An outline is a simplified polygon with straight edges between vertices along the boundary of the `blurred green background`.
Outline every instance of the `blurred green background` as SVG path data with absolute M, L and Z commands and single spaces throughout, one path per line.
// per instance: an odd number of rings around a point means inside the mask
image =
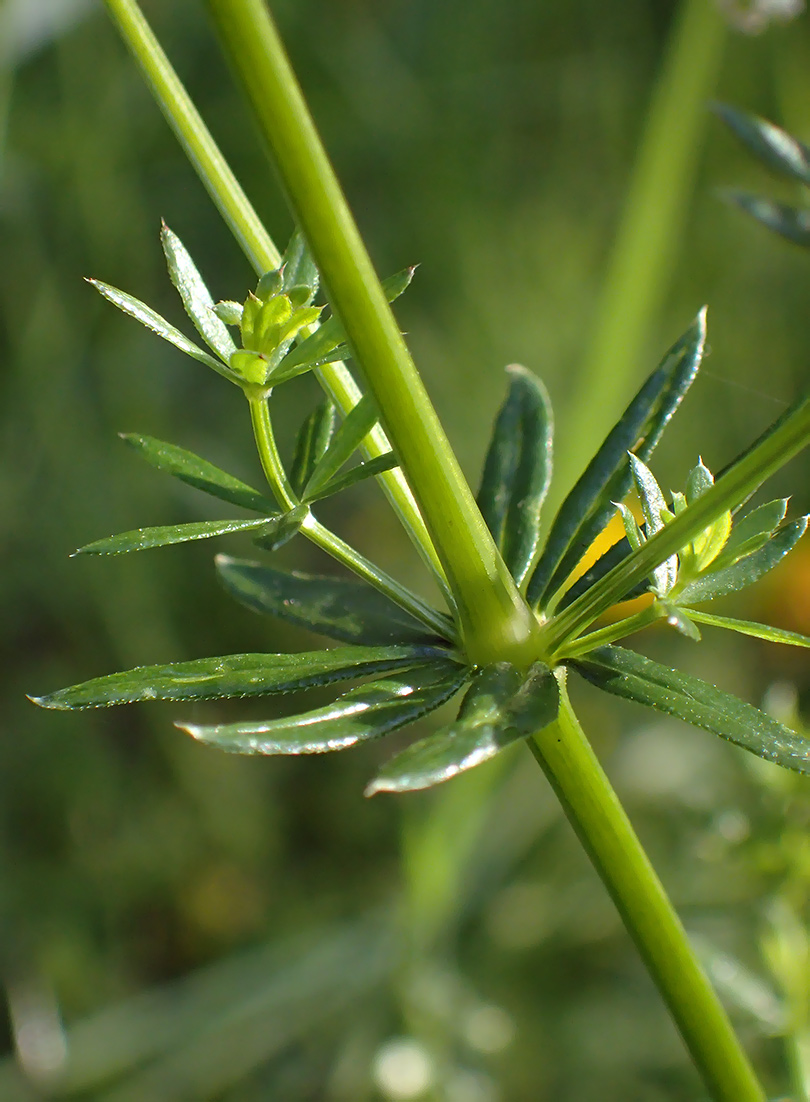
M 115 438 L 118 431 L 144 432 L 192 449 L 251 482 L 258 477 L 244 406 L 234 390 L 103 303 L 80 278 L 92 275 L 128 290 L 184 326 L 157 242 L 161 216 L 187 244 L 217 297 L 242 298 L 254 279 L 183 157 L 98 2 L 7 0 L 0 5 L 0 321 L 3 711 L 0 717 L 0 971 L 6 998 L 0 1083 L 2 1102 L 57 1097 L 121 1101 L 438 1099 L 450 1102 L 650 1102 L 702 1098 L 675 1031 L 536 766 L 523 749 L 431 794 L 364 801 L 362 786 L 402 739 L 319 760 L 235 759 L 196 745 L 171 727 L 173 719 L 272 713 L 285 704 L 158 705 L 69 715 L 37 711 L 23 697 L 131 665 L 238 651 L 302 649 L 321 642 L 235 607 L 215 583 L 210 542 L 113 560 L 68 559 L 74 547 L 122 529 L 216 515 L 207 498 L 146 468 Z M 544 377 L 558 410 L 559 498 L 644 375 L 708 301 L 711 356 L 653 464 L 663 486 L 679 486 L 699 453 L 717 471 L 808 385 L 810 258 L 724 205 L 716 193 L 725 184 L 796 198 L 738 147 L 705 106 L 715 96 L 764 115 L 810 139 L 810 28 L 807 14 L 753 36 L 725 23 L 711 2 L 559 0 L 277 0 L 274 10 L 380 272 L 422 265 L 397 313 L 468 477 L 476 483 L 508 362 L 521 361 Z M 731 1008 L 772 1094 L 802 1089 L 801 1063 L 789 1064 L 810 1029 L 808 785 L 685 726 L 581 692 L 586 727 Z M 277 241 L 283 245 L 292 225 L 246 111 L 239 101 L 198 0 L 145 1 L 143 8 Z M 704 647 L 652 634 L 642 646 L 796 722 L 810 691 L 807 655 L 706 631 Z M 329 521 L 389 570 L 420 588 L 419 564 L 374 487 L 360 487 L 330 505 Z M 810 547 L 802 548 L 734 610 L 810 633 Z M 773 482 L 771 497 L 792 492 L 794 512 L 808 509 L 808 461 L 798 459 Z M 308 410 L 314 391 L 306 381 L 284 389 L 277 406 L 282 433 Z M 329 564 L 298 540 L 279 553 L 285 563 L 319 571 Z M 217 544 L 249 555 L 249 543 Z

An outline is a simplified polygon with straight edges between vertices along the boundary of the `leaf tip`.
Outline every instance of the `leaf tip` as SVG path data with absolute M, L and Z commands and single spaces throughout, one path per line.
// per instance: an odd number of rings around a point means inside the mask
M 25 694 L 27 699 L 40 708 L 65 710 L 67 706 L 53 701 L 53 696 L 48 695 L 42 696 L 35 696 L 31 694 Z

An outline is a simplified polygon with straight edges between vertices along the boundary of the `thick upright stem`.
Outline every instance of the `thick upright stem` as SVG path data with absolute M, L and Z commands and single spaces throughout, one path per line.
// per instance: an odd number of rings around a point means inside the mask
M 456 600 L 462 630 L 470 660 L 481 663 L 500 657 L 529 662 L 532 637 L 536 629 L 535 619 L 521 597 L 485 525 L 405 345 L 309 113 L 272 20 L 261 0 L 209 0 L 220 34 L 251 101 L 260 126 L 271 147 L 290 200 L 312 248 L 369 387 L 379 407 L 383 423 L 426 522 Z
M 561 707 L 558 720 L 530 740 L 530 747 L 557 794 L 570 821 L 598 873 L 609 892 L 674 1019 L 714 1102 L 764 1102 L 765 1096 L 719 1000 L 689 945 L 687 935 L 640 843 L 627 816 L 579 724 L 568 700 L 564 675 L 560 675 Z

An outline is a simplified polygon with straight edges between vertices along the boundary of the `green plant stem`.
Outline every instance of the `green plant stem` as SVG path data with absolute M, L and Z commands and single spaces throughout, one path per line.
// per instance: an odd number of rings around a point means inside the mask
M 716 520 L 723 512 L 736 507 L 810 442 L 810 396 L 802 401 L 784 418 L 776 429 L 747 451 L 703 494 L 671 521 L 568 606 L 544 625 L 541 634 L 541 646 L 551 662 L 556 660 L 559 649 L 566 646 L 612 605 L 621 601 L 626 594 L 658 566 Z
M 666 614 L 654 603 L 635 614 L 580 637 L 567 646 L 561 647 L 557 655 L 560 660 L 574 658 L 587 653 L 597 647 L 612 643 L 635 633 L 657 621 Z
M 328 286 L 331 298 L 381 413 L 381 419 L 417 501 L 451 586 L 468 655 L 473 662 L 484 663 L 497 658 L 526 663 L 537 624 L 517 589 L 487 529 L 413 363 L 324 150 L 272 20 L 261 0 L 209 0 L 221 39 L 246 90 L 261 129 L 269 143 L 290 200 Z
M 714 1102 L 764 1102 L 765 1096 L 721 1004 L 690 947 L 687 935 L 644 851 L 621 804 L 581 728 L 568 699 L 564 673 L 560 672 L 561 706 L 558 720 L 528 742 L 559 798 L 565 812 L 606 887 L 670 1011 Z
M 157 103 L 217 208 L 258 275 L 279 266 L 281 255 L 243 191 L 140 10 L 135 0 L 104 0 L 107 8 L 138 65 Z M 451 605 L 452 598 L 442 567 L 410 489 L 399 470 L 391 470 L 376 476 L 383 490 L 424 561 L 434 575 Z M 337 362 L 316 370 L 315 375 L 344 417 L 358 403 L 362 395 L 357 383 L 343 363 Z M 389 451 L 390 444 L 380 426 L 375 426 L 363 444 L 362 450 L 367 457 L 374 458 Z
M 428 628 L 445 638 L 455 639 L 455 629 L 451 620 L 422 600 L 321 524 L 309 511 L 301 526 L 301 531 L 307 538 L 414 616 Z M 268 399 L 262 395 L 248 397 L 254 437 L 265 477 L 279 504 L 286 510 L 292 510 L 300 504 L 292 489 L 279 457 L 269 411 Z

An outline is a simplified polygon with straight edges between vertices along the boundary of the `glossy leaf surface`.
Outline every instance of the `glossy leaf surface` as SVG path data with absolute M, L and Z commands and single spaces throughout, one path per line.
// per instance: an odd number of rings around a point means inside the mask
M 705 315 L 702 310 L 693 325 L 671 349 L 657 369 L 644 384 L 628 407 L 562 505 L 551 528 L 542 556 L 530 580 L 527 595 L 530 604 L 536 607 L 563 584 L 582 556 L 614 515 L 615 503 L 625 497 L 632 483 L 628 451 L 644 461 L 649 457 L 692 382 L 700 364 L 705 340 Z
M 540 511 L 550 483 L 552 468 L 553 419 L 550 401 L 545 388 L 539 379 L 523 367 L 514 364 L 508 368 L 510 383 L 507 397 L 497 417 L 484 467 L 477 503 L 510 571 L 518 584 L 522 582 L 532 562 L 538 544 Z
M 737 591 L 755 582 L 774 567 L 796 544 L 807 529 L 808 517 L 802 517 L 779 529 L 769 541 L 757 551 L 727 567 L 719 569 L 685 586 L 676 596 L 677 602 L 683 605 L 698 603 Z
M 73 554 L 120 554 L 162 547 L 226 534 L 263 528 L 270 532 L 284 520 L 283 515 L 275 518 L 194 522 L 181 524 L 138 529 L 115 535 L 87 544 Z
M 350 411 L 334 435 L 327 449 L 316 465 L 303 490 L 303 497 L 311 500 L 333 478 L 358 448 L 378 420 L 376 405 L 371 397 L 366 394 Z
M 810 742 L 751 705 L 691 675 L 668 668 L 630 650 L 611 645 L 594 651 L 584 658 L 571 663 L 585 678 L 604 691 L 648 706 L 718 735 L 767 760 L 799 772 L 810 773 Z
M 86 280 L 104 297 L 125 313 L 137 320 L 148 329 L 196 360 L 210 367 L 231 381 L 235 381 L 235 374 L 227 367 L 193 342 L 143 302 L 116 288 L 95 279 Z
M 559 689 L 554 675 L 540 663 L 533 666 L 527 677 L 508 663 L 500 663 L 484 668 L 478 673 L 464 700 L 457 719 L 454 723 L 413 744 L 389 762 L 367 788 L 367 796 L 382 791 L 395 792 L 417 790 L 433 786 L 488 760 L 508 746 L 544 728 L 556 718 L 559 707 Z
M 275 503 L 245 483 L 191 452 L 177 446 L 145 435 L 130 433 L 121 433 L 121 438 L 156 469 L 165 472 L 194 487 L 222 500 L 249 509 L 266 513 L 278 512 Z
M 716 569 L 728 565 L 756 551 L 765 544 L 786 515 L 788 499 L 778 499 L 762 505 L 739 519 L 735 518 L 728 540 L 724 548 L 713 564 Z
M 185 309 L 201 337 L 226 364 L 235 350 L 236 346 L 225 324 L 215 312 L 213 299 L 190 255 L 178 237 L 164 224 L 161 231 L 161 243 L 163 247 L 171 280 L 180 295 Z
M 273 525 L 259 531 L 257 535 L 253 537 L 254 544 L 266 550 L 273 552 L 278 550 L 291 540 L 301 529 L 310 514 L 308 506 L 304 505 L 299 505 L 294 508 L 283 513 Z
M 810 187 L 810 149 L 785 131 L 760 117 L 740 111 L 726 104 L 714 103 L 713 109 L 751 151 L 774 169 Z
M 772 231 L 803 247 L 810 247 L 810 211 L 785 204 L 739 190 L 727 189 L 724 193 L 725 197 Z
M 145 666 L 101 677 L 40 697 L 32 698 L 40 706 L 56 709 L 77 709 L 130 703 L 148 700 L 190 700 L 263 695 L 319 686 L 380 671 L 409 667 L 432 662 L 438 654 L 427 647 L 349 647 L 289 654 L 237 654 L 162 665 Z
M 440 644 L 447 642 L 426 630 L 423 625 L 379 591 L 360 581 L 281 570 L 259 563 L 219 554 L 216 559 L 218 573 L 227 591 L 238 601 L 254 611 L 275 617 L 333 639 L 348 643 L 387 645 L 395 642 Z
M 653 535 L 664 527 L 663 515 L 666 510 L 666 502 L 656 480 L 647 466 L 636 456 L 631 453 L 629 458 L 632 473 L 645 519 L 645 528 L 647 537 Z M 670 556 L 666 561 L 652 571 L 651 578 L 655 592 L 662 596 L 666 595 L 674 584 L 677 577 L 678 563 L 677 556 Z
M 282 719 L 263 722 L 248 722 L 211 726 L 200 726 L 183 723 L 176 724 L 198 740 L 227 751 L 246 754 L 280 754 L 291 755 L 327 752 L 347 748 L 359 742 L 378 737 L 413 722 L 437 708 L 453 695 L 470 676 L 467 669 L 448 662 L 438 662 L 387 677 L 351 689 L 324 707 Z
M 305 419 L 298 433 L 293 461 L 290 472 L 290 482 L 295 493 L 300 497 L 304 488 L 316 466 L 325 453 L 333 436 L 337 421 L 337 411 L 330 399 L 323 399 Z

